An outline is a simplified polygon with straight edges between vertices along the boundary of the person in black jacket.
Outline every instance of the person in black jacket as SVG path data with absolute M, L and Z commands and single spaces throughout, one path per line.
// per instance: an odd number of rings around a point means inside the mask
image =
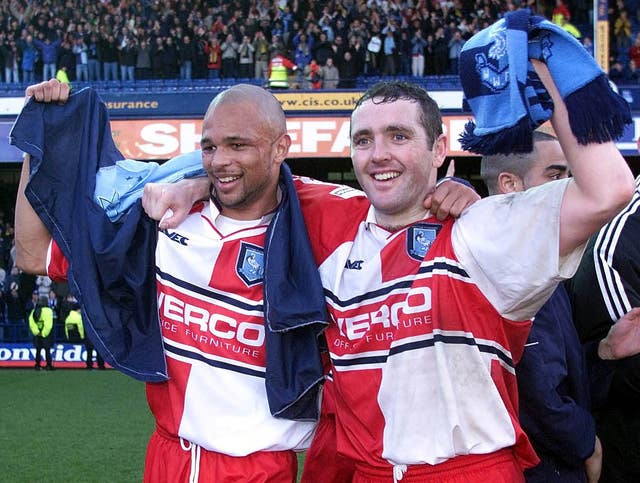
M 541 461 L 537 466 L 524 472 L 527 483 L 559 483 L 597 481 L 602 463 L 602 448 L 596 432 L 596 423 L 591 414 L 590 380 L 588 367 L 596 370 L 600 357 L 608 357 L 609 345 L 615 343 L 618 334 L 614 331 L 602 341 L 583 348 L 573 321 L 571 304 L 565 285 L 559 285 L 545 304 L 535 316 L 522 357 L 516 368 L 519 395 L 520 421 Z M 481 174 L 490 194 L 518 192 L 554 180 L 569 176 L 568 166 L 560 144 L 554 136 L 538 130 L 533 136 L 534 148 L 530 154 L 484 156 L 481 163 Z M 626 321 L 634 325 L 633 315 Z M 623 329 L 622 324 L 614 329 Z
M 581 340 L 587 344 L 600 339 L 604 333 L 619 325 L 640 306 L 640 246 L 637 241 L 640 231 L 640 176 L 636 180 L 636 189 L 629 205 L 615 218 L 590 239 L 579 267 L 569 286 L 569 292 L 572 300 L 576 325 Z M 598 392 L 593 394 L 593 408 L 604 456 L 601 483 L 628 483 L 640 481 L 640 367 L 640 354 L 618 361 L 608 372 L 602 371 L 599 375 Z

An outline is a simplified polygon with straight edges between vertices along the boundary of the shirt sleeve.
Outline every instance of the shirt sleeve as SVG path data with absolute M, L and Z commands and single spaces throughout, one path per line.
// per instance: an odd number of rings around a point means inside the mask
M 579 247 L 566 256 L 559 257 L 560 209 L 566 188 L 571 180 L 567 179 L 547 183 L 520 193 L 490 196 L 472 205 L 456 222 L 453 229 L 452 242 L 456 255 L 480 290 L 503 317 L 512 320 L 524 320 L 532 318 L 548 298 L 560 281 L 569 278 L 575 273 L 585 247 Z
M 46 264 L 47 268 L 47 275 L 53 280 L 57 282 L 64 282 L 68 280 L 66 275 L 69 264 L 67 260 L 54 240 L 52 240 L 48 248 Z
M 638 264 L 640 249 L 637 242 L 640 228 L 640 177 L 636 181 L 636 188 L 631 201 L 613 220 L 602 228 L 596 236 L 593 251 L 593 260 L 595 273 L 605 306 L 611 322 L 615 322 L 623 316 L 634 307 L 640 306 L 640 268 Z

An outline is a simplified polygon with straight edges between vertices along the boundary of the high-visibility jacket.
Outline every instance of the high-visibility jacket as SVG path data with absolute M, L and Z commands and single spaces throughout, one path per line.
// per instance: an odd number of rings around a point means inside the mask
M 297 66 L 288 59 L 280 55 L 276 55 L 271 60 L 269 64 L 268 74 L 269 82 L 269 87 L 282 88 L 289 88 L 288 77 L 288 69 L 293 69 Z
M 70 81 L 68 75 L 66 71 L 62 69 L 58 69 L 57 73 L 56 74 L 56 78 L 59 82 L 63 83 L 70 84 Z
M 51 333 L 53 326 L 53 312 L 51 308 L 47 307 L 42 307 L 38 320 L 34 320 L 34 315 L 35 309 L 30 312 L 29 319 L 29 325 L 31 333 L 35 336 L 47 337 Z
M 75 327 L 81 339 L 85 339 L 82 317 L 80 310 L 71 310 L 65 320 L 65 334 L 68 340 L 69 338 L 69 331 Z

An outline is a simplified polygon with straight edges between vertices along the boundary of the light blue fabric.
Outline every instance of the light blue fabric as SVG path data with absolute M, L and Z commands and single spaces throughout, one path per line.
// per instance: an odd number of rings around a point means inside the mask
M 118 221 L 143 194 L 144 185 L 150 182 L 159 183 L 159 182 L 172 183 L 183 179 L 206 176 L 206 173 L 202 166 L 201 150 L 197 150 L 174 157 L 168 162 L 161 165 L 154 162 L 144 162 L 128 159 L 118 161 L 113 165 L 100 168 L 96 175 L 96 183 L 94 195 L 94 200 L 105 212 L 112 222 Z
M 581 144 L 598 143 L 614 140 L 622 134 L 625 125 L 631 122 L 630 110 L 626 101 L 612 90 L 603 71 L 577 40 L 564 30 L 540 16 L 532 16 L 525 9 L 507 13 L 504 18 L 473 36 L 464 46 L 460 55 L 460 77 L 465 97 L 476 120 L 467 124 L 460 140 L 463 149 L 479 154 L 503 154 L 532 151 L 532 131 L 552 116 L 553 108 L 549 95 L 534 70 L 529 59 L 537 59 L 545 63 L 567 107 L 572 132 Z

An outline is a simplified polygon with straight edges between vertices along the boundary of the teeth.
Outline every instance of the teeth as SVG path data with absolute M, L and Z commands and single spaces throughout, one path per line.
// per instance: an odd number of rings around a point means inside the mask
M 377 173 L 373 175 L 374 179 L 381 181 L 387 180 L 398 177 L 401 174 L 398 172 L 386 172 L 384 173 Z
M 234 181 L 240 178 L 240 176 L 229 176 L 225 177 L 218 177 L 218 180 L 223 183 L 226 183 Z

